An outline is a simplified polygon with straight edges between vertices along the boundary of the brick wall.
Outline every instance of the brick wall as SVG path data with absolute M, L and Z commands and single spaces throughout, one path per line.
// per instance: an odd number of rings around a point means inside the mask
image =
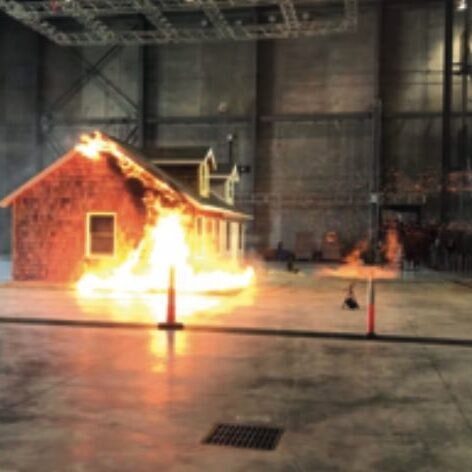
M 78 154 L 54 170 L 45 178 L 22 194 L 14 204 L 13 257 L 13 276 L 15 280 L 38 280 L 52 282 L 72 282 L 77 280 L 86 268 L 103 269 L 104 264 L 97 259 L 86 259 L 86 212 L 116 212 L 117 238 L 117 250 L 116 262 L 141 239 L 145 216 L 145 210 L 136 187 L 125 180 L 111 158 L 102 157 L 98 160 L 90 160 Z

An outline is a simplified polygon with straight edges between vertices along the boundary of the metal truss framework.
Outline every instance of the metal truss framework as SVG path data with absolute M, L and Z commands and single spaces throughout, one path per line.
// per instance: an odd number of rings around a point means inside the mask
M 77 131 L 83 132 L 84 128 L 94 128 L 99 127 L 106 130 L 108 126 L 120 126 L 125 134 L 121 137 L 125 142 L 141 145 L 139 141 L 139 105 L 123 90 L 103 73 L 106 66 L 116 60 L 124 49 L 122 46 L 111 46 L 95 62 L 91 62 L 84 58 L 80 51 L 73 48 L 69 49 L 72 58 L 76 59 L 84 68 L 83 72 L 76 80 L 45 109 L 41 110 L 40 123 L 41 142 L 45 145 L 45 151 L 49 150 L 55 157 L 63 154 L 67 151 L 55 136 L 56 127 L 68 129 L 75 135 Z M 62 117 L 63 110 L 84 88 L 89 82 L 93 82 L 98 86 L 108 95 L 119 109 L 122 115 L 114 118 L 106 117 L 89 119 L 79 118 L 68 120 Z
M 308 37 L 354 30 L 357 26 L 358 10 L 358 0 L 35 0 L 0 0 L 0 10 L 56 43 L 65 46 L 120 45 L 143 45 L 177 43 L 189 43 L 228 40 L 251 40 Z

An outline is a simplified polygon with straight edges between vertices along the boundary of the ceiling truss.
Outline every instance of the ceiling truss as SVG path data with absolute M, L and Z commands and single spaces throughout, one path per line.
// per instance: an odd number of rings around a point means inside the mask
M 0 10 L 58 44 L 66 46 L 121 45 L 142 45 L 176 43 L 187 43 L 228 40 L 251 40 L 307 37 L 356 30 L 358 14 L 358 0 L 25 0 L 0 0 Z

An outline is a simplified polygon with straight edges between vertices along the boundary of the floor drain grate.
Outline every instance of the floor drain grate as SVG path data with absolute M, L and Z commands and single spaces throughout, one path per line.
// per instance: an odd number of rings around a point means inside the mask
M 217 424 L 209 434 L 203 441 L 204 444 L 211 444 L 216 445 L 265 450 L 274 450 L 277 446 L 284 429 L 272 427 L 252 426 L 248 425 L 228 424 Z

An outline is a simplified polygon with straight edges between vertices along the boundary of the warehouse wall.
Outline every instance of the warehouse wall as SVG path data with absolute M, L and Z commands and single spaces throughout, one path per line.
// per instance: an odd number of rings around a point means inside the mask
M 385 182 L 393 202 L 418 204 L 422 206 L 423 221 L 437 221 L 439 208 L 438 191 L 440 184 L 442 141 L 442 122 L 441 115 L 443 94 L 444 6 L 440 3 L 425 3 L 405 8 L 385 3 L 381 25 L 382 57 L 380 82 L 384 108 L 383 139 L 382 157 L 384 169 Z M 456 117 L 452 121 L 451 170 L 462 172 L 472 165 L 471 156 L 465 157 L 461 150 L 460 138 L 462 119 Z M 448 213 L 450 220 L 469 221 L 472 217 L 472 201 L 470 191 L 451 195 Z M 455 11 L 454 52 L 453 62 L 457 64 L 461 59 L 461 45 L 460 40 L 463 29 L 464 13 Z M 461 76 L 453 75 L 453 111 L 458 114 L 461 109 Z M 468 127 L 472 125 L 468 118 Z
M 121 139 L 126 139 L 130 131 L 130 124 L 121 124 L 119 120 L 125 120 L 136 115 L 135 105 L 138 101 L 138 48 L 130 47 L 124 48 L 120 47 L 64 48 L 45 41 L 42 48 L 42 58 L 39 72 L 42 82 L 40 103 L 42 118 L 43 144 L 43 158 L 46 164 L 72 147 L 81 133 L 96 129 L 100 129 Z M 103 66 L 99 68 L 100 76 L 86 73 L 98 61 L 103 61 Z M 115 92 L 113 87 L 117 87 L 126 98 Z
M 209 144 L 214 148 L 219 162 L 228 162 L 230 158 L 227 137 L 233 135 L 233 155 L 238 164 L 252 164 L 254 160 L 254 127 L 251 121 L 251 115 L 254 109 L 256 92 L 255 73 L 255 44 L 246 42 L 234 43 L 224 43 L 146 48 L 146 77 L 147 115 L 156 118 L 156 122 L 148 125 L 146 132 L 146 146 L 184 144 Z M 239 191 L 252 192 L 252 177 L 242 179 Z
M 149 119 L 144 135 L 144 146 L 183 144 L 212 144 L 221 162 L 229 161 L 228 134 L 234 137 L 232 148 L 234 160 L 251 167 L 251 172 L 242 176 L 239 198 L 244 207 L 256 215 L 250 243 L 262 247 L 273 246 L 279 241 L 292 248 L 298 232 L 310 232 L 317 246 L 327 231 L 336 230 L 347 247 L 367 233 L 369 184 L 372 175 L 374 151 L 372 110 L 380 94 L 383 102 L 382 161 L 384 180 L 393 201 L 403 202 L 420 198 L 427 219 L 437 218 L 437 199 L 422 187 L 436 191 L 441 159 L 441 121 L 443 12 L 432 3 L 418 7 L 369 2 L 362 7 L 357 32 L 308 39 L 157 47 L 148 47 L 141 51 L 133 47 L 67 49 L 53 45 L 4 16 L 0 16 L 0 164 L 0 193 L 4 194 L 68 149 L 82 132 L 99 128 L 122 139 L 137 135 L 133 130 L 142 111 L 138 105 L 141 94 L 147 97 L 144 111 Z M 9 249 L 8 211 L 0 210 L 0 252 Z M 472 206 L 470 200 L 456 198 L 451 215 L 463 218 Z M 101 77 L 91 75 L 80 81 L 90 64 L 105 56 Z M 11 38 L 15 38 L 15 47 L 11 48 Z M 456 60 L 459 46 L 456 41 Z
M 37 65 L 37 42 L 35 34 L 26 30 L 17 23 L 0 16 L 0 56 L 1 60 L 0 73 L 0 195 L 4 195 L 14 188 L 27 176 L 31 175 L 37 171 L 40 165 L 35 138 L 37 133 L 36 121 L 38 84 Z M 0 209 L 0 253 L 9 251 L 10 243 L 10 214 L 8 210 Z
M 369 182 L 372 174 L 373 148 L 372 122 L 370 118 L 352 117 L 351 113 L 367 114 L 372 111 L 376 97 L 377 63 L 376 51 L 377 25 L 375 9 L 370 9 L 360 14 L 358 32 L 322 38 L 263 43 L 260 47 L 259 79 L 260 83 L 259 114 L 270 117 L 267 121 L 263 120 L 259 127 L 256 182 L 257 190 L 269 194 L 268 203 L 256 205 L 256 231 L 260 237 L 257 242 L 263 247 L 269 245 L 273 247 L 281 240 L 287 248 L 294 248 L 297 233 L 311 233 L 315 249 L 319 249 L 323 236 L 329 231 L 336 231 L 345 245 L 350 245 L 367 235 Z M 313 118 L 298 117 L 313 114 Z
M 423 195 L 434 191 L 440 186 L 441 156 L 443 57 L 444 15 L 440 5 L 429 4 L 409 9 L 394 7 L 385 7 L 383 12 L 382 43 L 381 85 L 385 118 L 383 129 L 383 160 L 385 180 L 393 199 L 400 203 L 415 202 L 423 203 Z M 428 196 L 425 203 L 425 219 L 435 219 L 438 211 L 438 203 L 436 198 Z M 423 112 L 430 116 L 414 115 Z

